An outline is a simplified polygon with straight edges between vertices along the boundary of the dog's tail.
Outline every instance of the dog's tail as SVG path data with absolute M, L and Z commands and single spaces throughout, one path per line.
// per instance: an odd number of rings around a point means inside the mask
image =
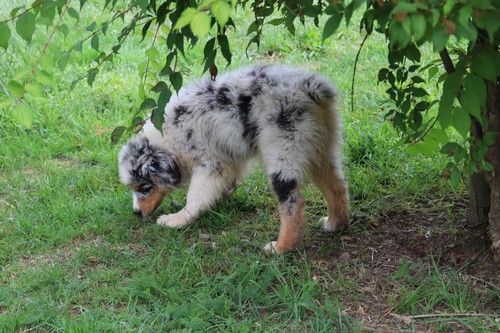
M 337 106 L 337 101 L 339 97 L 338 91 L 328 79 L 318 74 L 312 74 L 301 82 L 302 89 L 316 104 L 321 105 L 328 104 Z

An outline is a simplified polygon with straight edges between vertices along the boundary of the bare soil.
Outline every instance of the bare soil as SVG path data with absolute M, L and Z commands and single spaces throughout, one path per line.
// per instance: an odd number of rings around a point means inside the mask
M 323 286 L 335 285 L 335 280 L 345 274 L 349 280 L 356 281 L 354 290 L 334 290 L 341 295 L 345 314 L 351 315 L 362 320 L 367 331 L 390 332 L 406 331 L 410 328 L 419 331 L 434 331 L 433 326 L 422 320 L 416 320 L 398 313 L 390 298 L 391 291 L 398 287 L 398 282 L 393 277 L 404 260 L 413 264 L 412 273 L 416 275 L 424 273 L 435 265 L 443 269 L 452 269 L 458 273 L 462 281 L 472 288 L 489 288 L 498 290 L 500 269 L 494 262 L 490 252 L 487 234 L 487 225 L 469 226 L 465 217 L 466 202 L 456 202 L 446 210 L 422 207 L 411 211 L 391 211 L 369 222 L 354 219 L 350 228 L 339 237 L 342 246 L 325 250 L 325 242 L 331 241 L 331 237 L 316 229 L 310 237 L 306 251 L 308 256 L 315 259 L 315 279 L 319 280 Z M 479 312 L 492 314 L 496 318 L 500 310 L 500 305 L 487 302 Z M 457 331 L 468 331 L 451 316 L 450 320 Z

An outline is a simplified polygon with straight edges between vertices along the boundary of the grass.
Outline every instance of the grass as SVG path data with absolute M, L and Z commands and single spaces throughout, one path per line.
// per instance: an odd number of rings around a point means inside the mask
M 482 332 L 499 329 L 498 314 L 499 289 L 497 282 L 470 283 L 456 266 L 439 264 L 441 233 L 456 243 L 460 217 L 453 203 L 464 197 L 464 187 L 452 188 L 439 176 L 447 161 L 441 155 L 425 156 L 409 154 L 390 125 L 383 120 L 384 86 L 375 85 L 378 68 L 386 66 L 385 41 L 378 36 L 370 37 L 361 53 L 356 84 L 355 111 L 350 111 L 348 97 L 354 56 L 362 38 L 354 28 L 343 28 L 331 39 L 322 44 L 320 31 L 311 25 L 297 26 L 297 36 L 292 36 L 279 27 L 267 27 L 260 50 L 251 49 L 247 58 L 242 51 L 248 41 L 244 24 L 230 34 L 234 56 L 230 69 L 255 62 L 276 62 L 301 65 L 323 73 L 332 79 L 344 95 L 342 109 L 345 131 L 346 167 L 353 207 L 353 227 L 343 235 L 325 236 L 314 221 L 327 213 L 322 200 L 315 188 L 305 188 L 309 224 L 305 248 L 299 252 L 277 257 L 264 255 L 260 247 L 276 237 L 278 229 L 276 202 L 261 170 L 254 173 L 227 199 L 202 216 L 196 224 L 183 230 L 170 230 L 151 223 L 142 223 L 132 214 L 130 193 L 118 182 L 116 160 L 118 147 L 111 147 L 109 136 L 113 127 L 128 123 L 139 102 L 136 96 L 138 64 L 144 60 L 145 43 L 138 44 L 138 36 L 125 45 L 113 63 L 104 66 L 92 89 L 82 82 L 71 92 L 68 88 L 71 81 L 86 70 L 94 52 L 88 48 L 72 56 L 71 64 L 64 73 L 54 72 L 57 84 L 45 98 L 34 98 L 30 101 L 36 110 L 34 125 L 29 129 L 20 128 L 12 119 L 12 109 L 0 112 L 0 325 L 0 331 L 58 331 L 77 332 L 100 331 L 296 331 L 355 332 L 367 330 L 420 330 L 424 327 L 442 331 L 461 329 Z M 0 79 L 4 83 L 18 71 L 20 63 L 32 61 L 44 38 L 40 32 L 28 48 L 19 39 L 14 42 L 16 52 L 2 53 Z M 484 312 L 486 317 L 413 321 L 409 325 L 385 315 L 385 311 L 405 315 L 439 312 Z M 383 218 L 395 213 L 407 214 L 405 218 L 388 219 L 404 230 L 414 228 L 406 246 L 398 253 L 394 244 L 387 244 L 387 254 L 377 245 L 394 240 L 390 237 L 377 238 L 384 230 L 393 231 Z M 193 79 L 201 75 L 202 47 L 194 47 L 178 65 L 185 77 Z M 85 32 L 78 27 L 66 38 L 56 36 L 54 47 L 66 49 Z M 105 18 L 93 0 L 87 9 L 92 9 L 79 26 Z M 173 212 L 176 204 L 184 201 L 185 191 L 179 191 L 162 206 L 163 212 Z M 422 256 L 412 256 L 408 249 L 426 248 L 424 234 L 432 230 L 429 242 L 438 244 Z M 111 45 L 112 35 L 120 26 L 112 26 L 104 45 Z M 237 12 L 237 21 L 243 23 L 248 14 Z M 208 234 L 215 247 L 201 238 L 199 234 Z

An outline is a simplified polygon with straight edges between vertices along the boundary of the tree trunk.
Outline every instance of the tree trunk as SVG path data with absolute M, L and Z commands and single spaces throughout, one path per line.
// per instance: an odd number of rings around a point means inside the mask
M 485 177 L 483 173 L 478 173 L 472 175 L 470 179 L 469 186 L 469 196 L 468 219 L 468 224 L 471 226 L 476 226 L 488 223 L 490 208 L 490 199 L 491 193 L 489 184 Z
M 488 132 L 496 132 L 495 142 L 489 147 L 487 159 L 493 165 L 493 171 L 486 174 L 486 178 L 490 187 L 491 193 L 490 200 L 489 227 L 490 235 L 492 243 L 491 248 L 495 261 L 500 262 L 500 82 L 497 77 L 497 82 L 487 82 L 487 93 L 486 116 L 488 120 Z

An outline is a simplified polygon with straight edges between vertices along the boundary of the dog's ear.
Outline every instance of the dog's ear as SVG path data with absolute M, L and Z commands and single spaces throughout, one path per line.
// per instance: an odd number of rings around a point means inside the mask
M 134 182 L 139 182 L 140 173 L 142 165 L 144 161 L 144 157 L 150 154 L 150 149 L 149 140 L 146 138 L 138 136 L 128 141 L 122 148 L 119 155 L 119 172 L 120 180 L 125 184 L 130 184 Z
M 119 167 L 120 177 L 123 183 L 128 184 L 135 182 L 140 182 L 146 180 L 157 186 L 169 187 L 179 185 L 181 181 L 181 173 L 173 155 L 157 146 L 151 145 L 148 139 L 143 137 L 136 137 L 125 144 L 120 153 L 119 162 Z
M 149 177 L 152 181 L 153 184 L 168 186 L 176 186 L 180 184 L 181 180 L 181 175 L 179 167 L 175 160 L 173 155 L 163 150 L 153 148 L 153 153 L 150 162 L 148 166 Z

